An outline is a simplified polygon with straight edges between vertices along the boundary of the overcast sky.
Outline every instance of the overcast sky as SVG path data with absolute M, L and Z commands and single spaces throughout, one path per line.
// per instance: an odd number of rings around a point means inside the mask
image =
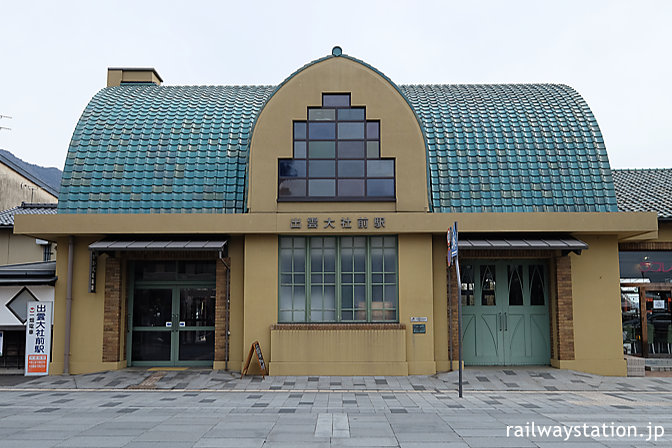
M 347 54 L 371 63 L 398 84 L 419 83 L 565 83 L 577 89 L 591 108 L 601 126 L 612 168 L 672 167 L 672 0 L 594 1 L 365 1 L 210 1 L 32 1 L 2 0 L 0 11 L 2 42 L 0 81 L 0 114 L 14 117 L 0 119 L 0 126 L 10 127 L 12 131 L 0 130 L 0 146 L 28 162 L 62 169 L 69 142 L 79 116 L 92 96 L 105 85 L 107 67 L 155 67 L 167 85 L 278 84 L 303 64 L 331 53 L 333 45 L 340 45 Z

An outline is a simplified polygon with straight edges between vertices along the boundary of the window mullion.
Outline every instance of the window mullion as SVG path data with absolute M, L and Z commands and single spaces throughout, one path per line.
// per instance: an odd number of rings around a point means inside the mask
M 335 274 L 335 279 L 334 283 L 335 291 L 335 304 L 336 322 L 341 322 L 341 238 L 337 236 L 335 247 L 336 247 Z
M 365 268 L 366 272 L 365 276 L 366 286 L 366 296 L 367 318 L 367 322 L 371 322 L 371 308 L 372 294 L 371 261 L 371 256 L 370 237 L 366 236 L 365 243 L 366 252 L 365 250 L 366 263 Z
M 305 237 L 305 269 L 304 269 L 306 277 L 305 278 L 305 294 L 306 298 L 305 305 L 305 317 L 304 321 L 309 323 L 310 319 L 310 307 L 311 285 L 311 273 L 310 266 L 311 262 L 310 253 L 310 243 L 311 239 L 309 237 Z

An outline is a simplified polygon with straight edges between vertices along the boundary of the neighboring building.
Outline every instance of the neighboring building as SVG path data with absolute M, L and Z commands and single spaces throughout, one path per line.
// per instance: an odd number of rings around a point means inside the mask
M 649 358 L 672 358 L 672 169 L 629 169 L 631 170 L 613 170 L 615 189 L 618 200 L 619 211 L 628 212 L 656 212 L 658 216 L 658 234 L 647 241 L 623 242 L 619 244 L 621 283 L 621 296 L 624 351 L 629 354 L 643 356 Z
M 54 302 L 54 285 L 56 281 L 55 271 L 56 261 L 45 262 L 29 263 L 0 266 L 0 333 L 2 333 L 0 340 L 0 371 L 15 371 L 24 370 L 26 333 L 25 327 L 27 311 L 27 303 L 33 301 Z
M 619 213 L 606 151 L 595 117 L 579 94 L 565 85 L 397 85 L 368 64 L 342 54 L 337 46 L 332 55 L 310 63 L 276 86 L 163 86 L 154 69 L 110 69 L 107 87 L 94 96 L 77 123 L 66 159 L 57 216 L 17 217 L 17 232 L 59 243 L 52 372 L 83 373 L 134 366 L 208 366 L 241 370 L 251 344 L 258 340 L 272 374 L 381 375 L 431 374 L 457 366 L 457 300 L 462 299 L 464 355 L 466 364 L 512 365 L 540 364 L 610 375 L 624 375 L 621 316 L 613 298 L 619 296 L 618 243 L 655 238 L 659 226 L 654 213 Z M 446 229 L 459 221 L 461 281 L 446 264 Z M 72 302 L 65 297 L 68 284 L 72 289 Z
M 24 214 L 43 215 L 56 214 L 56 204 L 31 204 L 23 203 L 19 206 L 0 212 L 0 370 L 24 369 L 26 302 L 35 300 L 42 301 L 54 301 L 55 267 L 55 243 L 24 235 L 13 234 L 15 216 Z
M 13 231 L 14 229 L 14 217 L 18 214 L 29 214 L 42 215 L 55 214 L 57 210 L 57 204 L 53 203 L 21 203 L 21 205 L 7 210 L 0 211 L 0 265 L 35 262 L 42 261 L 51 261 L 55 255 L 55 244 L 48 241 L 22 235 L 15 235 Z
M 15 157 L 7 151 L 0 150 L 0 193 L 0 210 L 10 209 L 24 203 L 56 203 L 58 199 L 58 188 L 51 184 L 51 180 L 59 178 L 59 170 L 52 168 L 44 168 L 28 164 Z M 48 174 L 49 180 L 43 179 L 35 170 L 39 171 L 43 174 Z

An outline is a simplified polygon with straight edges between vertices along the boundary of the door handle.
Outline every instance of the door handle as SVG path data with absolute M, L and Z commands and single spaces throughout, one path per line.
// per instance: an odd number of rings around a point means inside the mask
M 506 311 L 504 314 L 504 331 L 508 331 L 508 319 Z
M 499 331 L 502 331 L 502 312 L 498 313 L 498 318 L 497 316 L 498 322 Z

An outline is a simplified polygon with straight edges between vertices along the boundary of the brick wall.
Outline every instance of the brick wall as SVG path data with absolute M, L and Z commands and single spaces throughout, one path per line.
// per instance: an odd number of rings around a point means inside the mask
M 555 346 L 552 354 L 557 355 L 557 360 L 574 360 L 574 354 L 573 306 L 572 289 L 571 262 L 570 256 L 564 256 L 556 258 L 556 274 L 555 283 L 556 291 L 555 310 L 556 321 L 554 342 Z
M 104 304 L 103 341 L 102 362 L 116 362 L 120 360 L 121 322 L 122 324 L 121 279 L 121 269 L 120 260 L 117 258 L 107 257 L 105 265 L 105 281 Z
M 226 361 L 229 356 L 226 350 L 227 326 L 227 322 L 229 318 L 229 307 L 226 301 L 228 289 L 227 278 L 227 268 L 225 264 L 218 260 L 216 263 L 216 295 L 215 318 L 215 348 L 214 361 Z M 224 259 L 229 266 L 230 264 L 230 258 Z

